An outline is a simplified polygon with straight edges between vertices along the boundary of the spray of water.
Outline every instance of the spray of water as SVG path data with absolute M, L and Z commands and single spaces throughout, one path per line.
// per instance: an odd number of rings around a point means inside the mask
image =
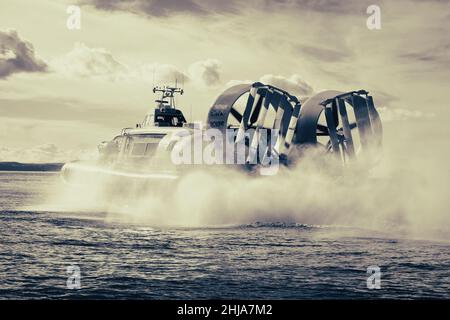
M 222 166 L 188 172 L 175 181 L 160 182 L 155 180 L 133 179 L 112 180 L 103 176 L 77 177 L 84 183 L 77 186 L 58 186 L 58 190 L 51 190 L 48 202 L 53 209 L 75 212 L 84 212 L 88 215 L 93 212 L 106 212 L 107 219 L 121 220 L 130 223 L 170 226 L 194 227 L 251 224 L 257 222 L 277 222 L 322 225 L 341 225 L 429 237 L 441 237 L 449 232 L 445 229 L 449 224 L 447 187 L 448 181 L 441 176 L 445 173 L 436 163 L 418 155 L 411 155 L 406 162 L 395 147 L 386 150 L 383 160 L 369 175 L 353 170 L 337 175 L 336 167 L 318 159 L 315 154 L 304 158 L 291 168 L 283 168 L 274 176 L 254 176 Z

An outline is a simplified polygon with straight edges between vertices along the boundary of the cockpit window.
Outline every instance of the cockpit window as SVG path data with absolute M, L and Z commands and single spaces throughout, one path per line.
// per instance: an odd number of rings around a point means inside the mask
M 141 156 L 145 154 L 145 152 L 147 144 L 145 143 L 134 143 L 133 146 L 131 153 L 132 156 Z
M 129 138 L 128 141 L 131 151 L 128 152 L 131 157 L 150 157 L 154 155 L 158 147 L 161 140 L 166 134 L 144 134 L 142 135 L 136 135 Z

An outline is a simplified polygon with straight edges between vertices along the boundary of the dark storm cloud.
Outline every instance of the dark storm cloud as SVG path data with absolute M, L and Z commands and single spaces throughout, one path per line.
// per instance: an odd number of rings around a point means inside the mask
M 365 11 L 370 1 L 362 0 L 357 1 L 349 0 L 351 1 L 333 0 L 269 0 L 265 1 L 253 0 L 256 4 L 264 2 L 265 6 L 274 9 L 279 9 L 286 8 L 292 10 L 309 11 L 313 11 L 329 13 L 338 13 L 342 14 L 361 13 L 361 11 Z
M 16 31 L 12 30 L 7 31 L 0 31 L 0 79 L 5 78 L 15 73 L 22 72 L 43 72 L 47 70 L 47 64 L 35 56 L 33 45 L 31 43 L 20 38 Z
M 264 11 L 277 10 L 312 11 L 343 14 L 352 14 L 364 12 L 371 1 L 367 0 L 353 0 L 349 1 L 329 0 L 250 0 L 246 1 L 230 0 L 80 0 L 81 4 L 91 5 L 98 9 L 108 11 L 123 11 L 150 17 L 164 17 L 179 14 L 199 15 L 222 14 L 227 14 L 231 13 L 235 14 L 244 13 L 249 10 L 257 10 Z
M 109 11 L 124 11 L 149 17 L 164 17 L 177 14 L 206 15 L 216 13 L 228 13 L 235 12 L 234 1 L 212 0 L 207 1 L 193 0 L 84 0 L 80 3 L 94 6 L 97 9 Z

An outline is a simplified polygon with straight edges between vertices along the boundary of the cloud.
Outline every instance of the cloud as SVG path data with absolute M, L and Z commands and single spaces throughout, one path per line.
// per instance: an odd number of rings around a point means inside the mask
M 236 4 L 234 1 L 212 0 L 207 1 L 191 0 L 110 0 L 85 0 L 80 3 L 90 5 L 97 9 L 107 11 L 123 11 L 148 17 L 164 17 L 172 15 L 184 14 L 197 15 L 206 15 L 216 13 L 227 13 L 236 12 Z
M 82 43 L 76 43 L 73 49 L 63 57 L 56 60 L 53 66 L 56 70 L 65 75 L 83 77 L 115 77 L 127 71 L 127 68 L 119 62 L 106 50 L 101 48 L 91 48 Z
M 201 86 L 215 86 L 221 83 L 221 75 L 220 71 L 221 63 L 218 59 L 208 59 L 194 62 L 187 67 L 188 71 L 186 72 L 181 71 L 177 66 L 171 64 L 151 63 L 139 63 L 135 65 L 127 65 L 121 62 L 108 51 L 102 48 L 92 48 L 83 43 L 76 43 L 71 51 L 61 57 L 54 60 L 51 64 L 52 68 L 58 73 L 68 77 L 91 78 L 99 80 L 154 83 L 158 85 L 172 84 L 177 80 L 184 83 L 193 81 L 195 85 Z
M 280 75 L 265 74 L 256 81 L 262 82 L 264 84 L 271 85 L 277 87 L 297 96 L 299 98 L 304 98 L 313 94 L 314 92 L 313 88 L 306 82 L 297 74 L 294 74 L 289 77 L 285 77 Z M 254 80 L 231 80 L 226 83 L 225 87 L 229 87 L 240 84 L 248 83 L 252 83 L 257 82 Z
M 175 83 L 176 79 L 180 84 L 180 81 L 185 82 L 189 82 L 190 80 L 189 76 L 183 72 L 179 70 L 179 68 L 173 65 L 169 64 L 151 63 L 153 64 L 147 64 L 141 65 L 135 68 L 132 72 L 132 77 L 138 77 L 150 83 L 151 82 L 155 81 L 155 84 L 159 84 L 163 85 L 171 83 Z
M 214 59 L 206 59 L 208 60 L 199 61 L 194 63 L 189 66 L 189 74 L 193 80 L 201 83 L 207 86 L 214 86 L 219 84 L 221 80 L 220 69 L 221 64 L 218 60 Z
M 57 59 L 52 63 L 52 67 L 59 73 L 69 77 L 93 78 L 101 80 L 114 81 L 138 82 L 142 81 L 150 83 L 154 82 L 161 83 L 174 82 L 175 79 L 188 81 L 189 77 L 182 72 L 174 65 L 154 63 L 152 64 L 141 64 L 133 66 L 126 65 L 114 57 L 110 52 L 103 48 L 92 48 L 83 43 L 76 43 L 73 49 L 65 55 Z
M 251 0 L 245 1 L 229 0 L 225 1 L 221 0 L 80 0 L 81 4 L 89 5 L 94 7 L 99 10 L 110 11 L 123 11 L 147 17 L 164 17 L 183 14 L 202 16 L 218 14 L 233 14 L 244 13 L 249 10 L 270 11 L 290 11 L 331 13 L 348 14 L 358 14 L 365 13 L 366 8 L 372 3 L 371 0 L 360 1 L 316 0 Z
M 306 82 L 302 79 L 300 75 L 294 74 L 288 78 L 278 75 L 267 74 L 263 76 L 258 80 L 265 84 L 269 84 L 282 89 L 294 95 L 296 95 L 300 98 L 302 97 L 311 95 L 314 91 L 312 87 Z
M 313 11 L 325 13 L 329 13 L 352 14 L 364 12 L 369 4 L 372 3 L 368 0 L 355 0 L 351 1 L 329 0 L 267 0 L 269 1 L 261 0 L 253 0 L 252 3 L 253 4 L 266 9 L 277 10 L 299 11 L 304 12 L 309 11 Z
M 422 71 L 424 67 L 432 71 L 439 70 L 443 68 L 450 68 L 450 42 L 447 43 L 441 43 L 437 46 L 430 48 L 423 49 L 412 52 L 399 54 L 398 57 L 401 61 L 412 62 L 416 65 L 422 67 L 418 71 Z
M 225 88 L 229 88 L 236 85 L 245 84 L 250 84 L 255 82 L 255 80 L 249 80 L 251 79 L 245 80 L 234 80 L 236 79 L 228 81 L 225 85 Z
M 429 112 L 425 113 L 418 110 L 413 110 L 402 108 L 378 107 L 377 110 L 379 113 L 381 118 L 384 123 L 390 122 L 394 122 L 410 120 L 417 119 L 430 119 L 435 117 L 435 113 Z
M 9 30 L 5 31 L 0 31 L 0 79 L 4 79 L 15 73 L 24 72 L 43 72 L 47 71 L 47 64 L 35 56 L 34 48 L 32 44 L 29 42 L 20 38 L 18 34 L 15 30 Z

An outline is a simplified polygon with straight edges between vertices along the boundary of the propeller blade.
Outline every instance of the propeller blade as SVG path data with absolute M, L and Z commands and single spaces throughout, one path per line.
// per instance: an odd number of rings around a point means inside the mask
M 332 103 L 332 111 L 335 127 L 336 128 L 338 127 L 339 123 L 338 110 L 336 102 L 336 99 L 334 99 Z
M 319 124 L 317 124 L 317 130 L 321 132 L 329 134 L 328 133 L 329 131 L 327 126 Z
M 355 128 L 357 128 L 357 124 L 355 123 L 350 123 L 349 126 L 351 130 Z M 339 132 L 343 132 L 343 128 L 340 128 L 336 130 Z
M 253 125 L 258 120 L 259 114 L 261 110 L 262 104 L 264 100 L 264 97 L 260 97 L 260 98 L 256 105 L 254 110 L 253 111 L 249 120 L 250 121 L 250 125 Z
M 319 124 L 317 124 L 316 133 L 317 136 L 329 136 L 329 131 L 327 126 Z
M 239 111 L 237 111 L 233 106 L 230 111 L 230 112 L 233 116 L 239 123 L 241 122 L 243 117 Z

